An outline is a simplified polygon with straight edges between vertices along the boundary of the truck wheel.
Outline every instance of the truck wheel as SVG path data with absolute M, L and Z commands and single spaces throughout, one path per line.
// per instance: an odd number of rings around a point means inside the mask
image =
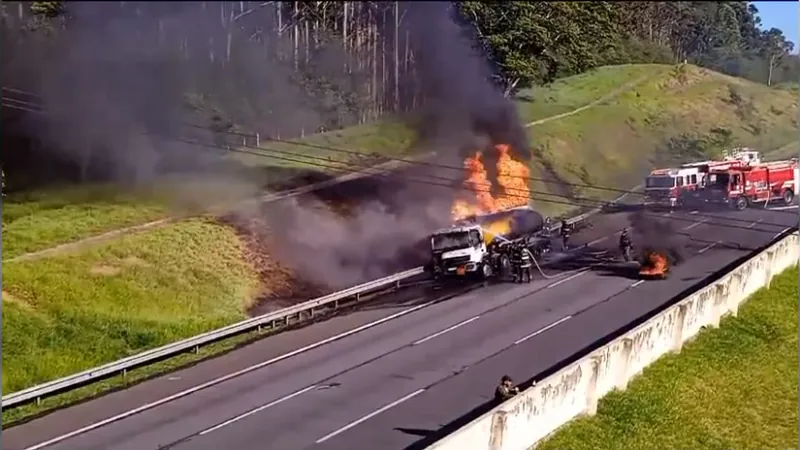
M 740 211 L 746 209 L 748 204 L 747 199 L 744 197 L 738 197 L 733 201 L 733 205 L 735 209 Z
M 490 264 L 484 263 L 481 267 L 481 278 L 485 280 L 491 278 L 493 273 L 492 268 Z
M 508 256 L 506 255 L 502 255 L 500 259 L 500 272 L 501 276 L 506 277 L 510 276 L 511 268 L 510 260 Z
M 792 204 L 792 203 L 794 199 L 794 194 L 792 190 L 788 189 L 784 191 L 782 198 L 784 202 L 788 205 Z

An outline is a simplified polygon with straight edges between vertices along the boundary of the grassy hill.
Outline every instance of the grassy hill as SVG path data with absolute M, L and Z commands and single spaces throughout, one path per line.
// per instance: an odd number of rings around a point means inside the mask
M 11 392 L 227 323 L 244 318 L 257 299 L 304 298 L 314 293 L 298 285 L 291 272 L 270 256 L 268 240 L 240 233 L 210 217 L 179 221 L 34 258 L 18 258 L 25 254 L 72 242 L 123 227 L 160 220 L 175 212 L 170 197 L 157 189 L 120 193 L 109 187 L 82 187 L 4 197 L 3 220 L 3 394 Z M 521 93 L 518 102 L 519 111 L 529 128 L 537 160 L 532 162 L 532 177 L 554 176 L 568 182 L 627 188 L 639 184 L 645 171 L 662 160 L 695 158 L 737 145 L 797 152 L 797 88 L 771 88 L 691 66 L 626 65 L 602 68 Z M 305 142 L 391 155 L 407 155 L 414 135 L 402 125 L 386 122 L 306 137 Z M 344 155 L 298 145 L 261 143 L 272 148 L 340 160 Z M 268 171 L 288 164 L 262 157 L 239 155 L 238 160 Z M 565 205 L 550 203 L 541 194 L 533 204 L 551 215 L 565 212 Z M 548 193 L 563 193 L 556 187 L 533 181 L 532 190 Z M 608 191 L 574 190 L 577 195 L 608 199 Z M 574 114 L 546 119 L 578 110 Z

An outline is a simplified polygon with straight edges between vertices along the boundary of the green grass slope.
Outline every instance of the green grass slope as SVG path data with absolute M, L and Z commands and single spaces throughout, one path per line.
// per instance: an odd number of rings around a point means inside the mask
M 173 212 L 165 195 L 112 193 L 100 188 L 65 189 L 3 198 L 3 307 L 3 390 L 4 394 L 243 318 L 256 297 L 280 297 L 294 291 L 297 297 L 312 295 L 295 284 L 291 275 L 259 244 L 225 225 L 202 219 L 183 221 L 66 252 L 26 261 L 9 261 L 15 256 L 78 240 L 116 228 L 149 222 Z M 527 124 L 538 160 L 533 163 L 533 177 L 557 176 L 566 180 L 628 188 L 638 183 L 654 157 L 663 157 L 671 144 L 679 157 L 737 144 L 776 149 L 796 141 L 797 98 L 790 89 L 773 89 L 689 66 L 625 65 L 598 69 L 522 93 L 517 107 Z M 306 142 L 391 155 L 407 154 L 415 136 L 402 125 L 387 122 L 309 136 Z M 341 160 L 342 154 L 282 143 L 287 150 Z M 564 211 L 563 205 L 537 200 L 533 203 L 550 214 Z M 271 171 L 273 159 L 254 157 L 249 161 Z M 558 193 L 557 189 L 534 181 L 532 189 Z M 549 121 L 541 120 L 591 105 L 574 114 Z M 604 192 L 586 191 L 583 195 L 600 197 Z M 247 191 L 233 188 L 230 199 Z M 641 81 L 629 91 L 620 89 Z
M 626 189 L 640 183 L 646 171 L 657 166 L 667 166 L 673 161 L 695 160 L 718 155 L 721 150 L 739 146 L 751 146 L 766 153 L 797 141 L 797 95 L 786 89 L 776 89 L 693 66 L 653 66 L 656 74 L 640 85 L 602 104 L 572 116 L 543 124 L 531 130 L 535 153 L 541 158 L 533 166 L 541 177 L 548 165 L 562 181 Z M 576 192 L 587 197 L 607 199 L 615 195 L 596 190 L 583 189 Z M 541 209 L 552 212 L 561 212 L 565 207 L 539 201 Z M 553 187 L 535 182 L 533 190 L 553 192 Z
M 622 392 L 616 391 L 601 399 L 596 416 L 579 419 L 564 427 L 538 446 L 536 450 L 653 449 L 659 448 L 710 449 L 798 448 L 798 270 L 794 267 L 775 278 L 769 290 L 762 289 L 740 308 L 738 317 L 722 319 L 720 328 L 703 331 L 678 354 L 666 356 L 649 367 Z

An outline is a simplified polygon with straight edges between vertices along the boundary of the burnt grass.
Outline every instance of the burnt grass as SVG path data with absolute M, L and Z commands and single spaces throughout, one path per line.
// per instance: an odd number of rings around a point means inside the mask
M 270 204 L 265 204 L 253 211 L 238 211 L 217 217 L 217 221 L 232 228 L 243 243 L 242 257 L 256 269 L 261 285 L 257 298 L 247 312 L 249 316 L 257 316 L 304 302 L 334 292 L 331 288 L 311 282 L 274 257 L 275 239 L 280 239 L 280 235 L 271 231 L 266 218 L 272 208 Z M 384 177 L 365 177 L 338 184 L 300 195 L 298 199 L 300 203 L 311 200 L 324 203 L 344 219 L 348 216 L 353 208 L 364 202 L 378 201 L 384 204 L 390 211 L 398 207 L 395 194 L 407 184 L 403 182 L 403 172 Z M 338 176 L 315 172 L 307 172 L 283 187 L 290 188 L 327 181 Z M 420 250 L 411 246 L 409 252 L 412 266 L 422 264 Z

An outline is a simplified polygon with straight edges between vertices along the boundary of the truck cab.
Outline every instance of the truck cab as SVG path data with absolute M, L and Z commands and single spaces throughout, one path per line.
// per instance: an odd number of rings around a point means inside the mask
M 658 169 L 652 171 L 645 181 L 645 199 L 646 203 L 673 208 L 679 204 L 687 195 L 703 185 L 704 179 L 703 174 L 698 167 L 687 167 L 676 169 Z
M 443 229 L 431 234 L 431 248 L 435 274 L 447 276 L 455 275 L 460 276 L 478 274 L 486 277 L 491 276 L 491 266 L 485 263 L 488 252 L 484 231 L 479 225 L 459 226 Z

